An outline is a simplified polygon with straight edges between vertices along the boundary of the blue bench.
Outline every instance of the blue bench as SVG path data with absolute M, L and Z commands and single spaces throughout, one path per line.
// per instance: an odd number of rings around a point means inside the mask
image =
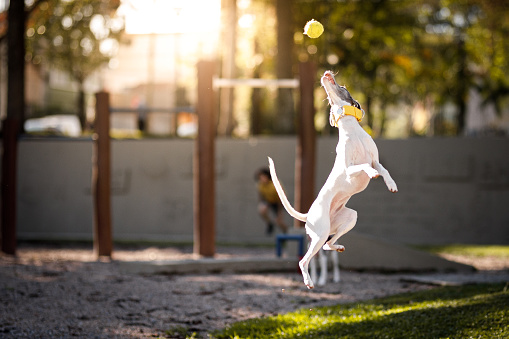
M 287 241 L 298 241 L 298 252 L 299 258 L 302 258 L 304 254 L 304 238 L 305 238 L 303 234 L 280 234 L 276 235 L 276 253 L 277 257 L 281 257 L 282 253 L 282 244 Z

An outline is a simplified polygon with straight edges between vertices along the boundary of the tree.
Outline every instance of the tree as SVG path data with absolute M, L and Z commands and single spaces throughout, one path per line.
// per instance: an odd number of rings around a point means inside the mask
M 16 217 L 17 207 L 16 203 L 17 197 L 16 187 L 17 167 L 17 138 L 21 128 L 24 115 L 24 54 L 25 50 L 24 41 L 25 8 L 23 2 L 19 1 L 13 1 L 10 5 L 8 11 L 8 28 L 7 33 L 8 55 L 8 80 L 7 90 L 8 94 L 7 111 L 7 116 L 2 125 L 2 171 L 1 192 L 2 196 L 1 229 L 2 251 L 8 254 L 15 254 L 16 250 Z
M 389 104 L 397 102 L 407 89 L 405 82 L 411 81 L 415 75 L 411 46 L 413 41 L 414 27 L 413 2 L 379 0 L 381 1 L 351 1 L 334 4 L 330 2 L 308 2 L 299 4 L 300 11 L 298 21 L 301 29 L 307 20 L 312 17 L 322 22 L 326 27 L 323 37 L 316 39 L 303 38 L 299 52 L 301 59 L 306 56 L 314 60 L 324 69 L 332 68 L 340 72 L 339 81 L 347 86 L 361 101 L 366 114 L 367 125 L 378 134 L 383 133 L 385 118 L 385 109 Z M 379 109 L 375 116 L 375 107 Z
M 17 137 L 22 130 L 25 116 L 25 98 L 24 94 L 25 80 L 25 62 L 26 56 L 25 43 L 26 17 L 42 19 L 33 21 L 35 25 L 31 27 L 41 36 L 47 31 L 44 19 L 52 18 L 46 10 L 60 8 L 55 5 L 61 2 L 57 0 L 36 0 L 26 9 L 24 1 L 11 1 L 7 16 L 8 24 L 7 33 L 0 36 L 0 42 L 7 38 L 8 78 L 7 90 L 8 94 L 7 116 L 2 125 L 2 142 L 3 146 L 2 157 L 2 178 L 1 185 L 2 189 L 1 246 L 2 251 L 9 254 L 16 254 L 16 199 L 17 145 Z M 101 9 L 106 13 L 108 9 L 116 8 L 118 1 L 112 1 L 103 3 Z M 79 11 L 74 11 L 71 20 L 80 17 Z M 91 4 L 93 1 L 80 1 L 81 4 Z M 45 46 L 51 49 L 47 38 Z M 88 74 L 85 67 L 81 75 Z
M 65 71 L 78 83 L 79 87 L 77 106 L 77 114 L 84 129 L 86 127 L 84 81 L 92 74 L 109 61 L 111 57 L 115 55 L 124 26 L 122 18 L 115 17 L 115 10 L 120 5 L 120 0 L 110 1 L 85 0 L 79 1 L 48 0 L 32 11 L 27 22 L 27 59 L 36 65 L 45 65 L 49 68 L 53 67 Z
M 277 78 L 294 78 L 293 69 L 294 63 L 293 40 L 294 30 L 292 8 L 293 0 L 275 0 L 276 4 L 277 30 L 277 50 L 276 73 Z M 276 120 L 274 125 L 276 132 L 282 134 L 295 133 L 295 112 L 293 96 L 293 89 L 281 88 L 278 90 Z
M 221 72 L 223 78 L 236 78 L 236 67 L 235 60 L 237 29 L 237 0 L 221 0 L 222 16 L 223 25 L 222 26 L 223 45 L 222 52 L 222 63 Z M 233 113 L 234 109 L 233 105 L 234 101 L 234 88 L 222 88 L 220 91 L 220 96 L 218 132 L 219 135 L 231 136 L 235 126 L 234 117 Z
M 483 95 L 486 103 L 493 103 L 495 106 L 499 115 L 502 111 L 503 101 L 509 97 L 509 80 L 506 73 L 509 68 L 509 41 L 506 40 L 509 33 L 509 23 L 507 19 L 509 16 L 509 3 L 499 0 L 497 1 L 468 1 L 466 9 L 466 21 L 468 25 L 465 29 L 466 36 L 465 47 L 465 52 L 468 57 L 467 62 L 475 66 L 469 68 L 475 85 Z
M 238 6 L 239 23 L 237 31 L 239 36 L 236 57 L 238 76 L 252 78 L 274 78 L 276 74 L 276 63 L 278 58 L 276 7 L 273 0 L 252 0 L 249 6 Z M 242 96 L 243 88 L 237 92 L 236 100 L 240 101 L 239 105 L 245 105 L 249 116 L 239 117 L 239 128 L 244 120 L 244 127 L 248 127 L 251 135 L 270 134 L 280 130 L 276 125 L 280 118 L 281 111 L 277 103 L 278 91 L 271 88 L 249 88 L 247 94 L 252 93 L 249 97 Z M 294 128 L 294 110 L 288 113 L 289 128 Z
M 347 1 L 339 3 L 330 1 L 299 1 L 295 4 L 299 9 L 296 13 L 296 30 L 312 17 L 324 23 L 326 27 L 323 37 L 316 39 L 303 38 L 298 52 L 300 57 L 314 58 L 324 69 L 332 67 L 340 72 L 340 77 L 361 100 L 366 111 L 368 125 L 381 135 L 385 125 L 385 107 L 391 103 L 404 102 L 410 105 L 419 101 L 431 102 L 438 112 L 447 103 L 453 103 L 456 108 L 456 120 L 453 126 L 446 126 L 437 119 L 439 133 L 462 134 L 464 130 L 468 91 L 475 86 L 483 93 L 486 103 L 492 101 L 499 109 L 509 93 L 508 81 L 505 72 L 509 65 L 509 44 L 505 38 L 509 32 L 508 16 L 509 6 L 506 1 L 444 0 L 396 1 L 381 0 L 377 1 Z M 329 63 L 331 54 L 337 62 Z M 310 54 L 308 50 L 314 50 L 317 54 Z

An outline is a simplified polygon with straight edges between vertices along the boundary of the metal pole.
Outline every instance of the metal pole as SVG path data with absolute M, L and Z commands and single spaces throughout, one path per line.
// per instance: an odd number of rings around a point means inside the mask
M 109 133 L 110 127 L 109 100 L 109 93 L 105 92 L 100 92 L 96 94 L 96 109 L 94 143 L 92 185 L 94 200 L 94 251 L 98 257 L 104 256 L 111 257 L 112 253 L 112 237 L 111 214 L 111 162 L 110 139 Z
M 197 63 L 198 75 L 198 97 L 196 109 L 198 120 L 198 132 L 197 139 L 195 143 L 194 162 L 194 253 L 201 256 L 212 257 L 215 253 L 215 132 L 216 118 L 215 95 L 213 87 L 213 78 L 216 68 L 216 63 L 213 61 L 201 61 Z

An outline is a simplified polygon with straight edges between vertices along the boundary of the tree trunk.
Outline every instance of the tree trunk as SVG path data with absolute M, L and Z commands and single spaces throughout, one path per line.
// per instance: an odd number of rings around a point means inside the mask
M 457 85 L 458 85 L 456 97 L 456 104 L 458 108 L 457 122 L 457 126 L 456 135 L 462 135 L 465 127 L 466 107 L 467 94 L 468 90 L 467 71 L 466 59 L 467 55 L 466 54 L 464 38 L 462 36 L 463 32 L 460 32 L 458 41 L 458 63 L 459 69 L 457 74 L 458 78 Z
M 366 98 L 366 104 L 364 109 L 367 120 L 367 124 L 370 129 L 373 130 L 373 123 L 374 117 L 371 110 L 372 102 L 371 96 L 368 94 Z
M 25 14 L 24 1 L 11 1 L 8 11 L 8 29 L 7 34 L 8 52 L 7 116 L 2 125 L 2 137 L 3 141 L 1 190 L 2 198 L 1 234 L 2 240 L 2 251 L 8 254 L 15 254 L 16 250 L 16 216 L 17 208 L 16 204 L 17 198 L 16 185 L 17 163 L 17 138 L 23 127 L 25 108 L 24 86 L 25 82 L 25 42 L 24 38 L 25 26 Z
M 223 30 L 222 64 L 222 78 L 235 78 L 236 74 L 235 60 L 236 44 L 237 9 L 236 0 L 222 0 Z M 234 94 L 234 88 L 222 88 L 220 91 L 220 105 L 218 131 L 218 135 L 231 136 L 232 133 L 235 126 L 233 114 Z
M 378 137 L 383 137 L 383 136 L 385 133 L 386 124 L 387 120 L 387 116 L 386 112 L 385 105 L 382 105 L 381 109 L 380 124 L 379 130 Z
M 261 93 L 261 88 L 252 87 L 251 100 L 251 135 L 255 136 L 262 134 L 262 117 L 261 100 L 262 102 Z M 260 66 L 255 66 L 253 74 L 253 78 L 260 78 Z
M 251 104 L 250 127 L 251 135 L 255 136 L 261 134 L 263 129 L 262 114 L 262 97 L 261 88 L 253 87 L 251 94 Z M 261 72 L 261 64 L 259 64 L 254 67 L 252 78 L 260 78 Z M 255 37 L 254 45 L 254 49 L 255 53 L 259 53 L 259 49 L 260 50 L 258 41 Z
M 276 0 L 277 32 L 277 47 L 276 74 L 278 79 L 293 78 L 293 68 L 294 64 L 293 59 L 293 29 L 292 20 L 293 16 L 291 12 L 293 0 Z M 277 106 L 274 119 L 275 123 L 274 129 L 276 133 L 283 134 L 290 134 L 295 132 L 295 109 L 293 97 L 293 89 L 285 88 L 278 89 Z
M 24 122 L 25 108 L 25 97 L 24 93 L 25 79 L 25 41 L 24 37 L 25 27 L 25 14 L 23 1 L 11 1 L 8 14 L 8 30 L 7 34 L 8 52 L 8 89 L 7 118 L 14 118 L 18 119 L 20 123 Z M 20 126 L 20 133 L 23 129 L 22 124 Z
M 86 116 L 86 111 L 85 96 L 83 80 L 79 80 L 79 86 L 77 102 L 77 114 L 81 125 L 82 131 L 84 131 L 88 129 Z

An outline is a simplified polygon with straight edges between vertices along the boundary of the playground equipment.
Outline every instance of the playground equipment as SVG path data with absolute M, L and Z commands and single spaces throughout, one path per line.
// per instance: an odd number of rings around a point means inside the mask
M 113 248 L 112 243 L 111 210 L 111 147 L 109 131 L 110 130 L 109 92 L 100 92 L 96 94 L 96 106 L 95 127 L 93 156 L 92 177 L 92 187 L 94 203 L 94 251 L 98 257 L 103 256 L 111 257 Z
M 222 87 L 248 86 L 259 87 L 276 87 L 299 88 L 300 98 L 300 112 L 298 122 L 298 142 L 296 156 L 295 206 L 300 210 L 308 210 L 314 196 L 315 150 L 315 141 L 313 95 L 315 80 L 315 66 L 309 62 L 299 64 L 299 79 L 215 79 L 216 61 L 200 61 L 197 66 L 198 72 L 198 100 L 196 110 L 198 118 L 198 134 L 195 145 L 194 158 L 194 253 L 208 258 L 215 254 L 215 144 L 215 129 L 216 119 L 215 90 Z M 111 145 L 109 133 L 111 108 L 109 102 L 109 93 L 99 91 L 96 95 L 96 113 L 92 178 L 92 186 L 94 205 L 94 250 L 97 256 L 111 257 L 113 249 L 112 242 L 111 199 Z M 7 217 L 12 219 L 15 213 L 4 213 L 2 225 L 2 250 L 7 253 L 15 253 L 16 241 L 15 222 L 7 222 Z M 8 206 L 9 210 L 15 212 L 14 199 L 3 203 Z M 4 167 L 3 174 L 4 178 L 10 174 L 10 182 L 16 173 L 6 171 Z M 17 131 L 16 126 L 6 126 L 5 133 Z
M 255 87 L 276 87 L 299 88 L 300 100 L 300 107 L 298 135 L 299 140 L 296 152 L 295 204 L 299 210 L 307 210 L 311 205 L 314 193 L 315 159 L 314 101 L 315 65 L 309 62 L 301 63 L 299 69 L 299 79 L 223 79 L 215 78 L 216 68 L 216 61 L 201 61 L 197 64 L 198 82 L 198 99 L 196 109 L 198 120 L 198 132 L 193 159 L 194 187 L 194 253 L 206 257 L 212 257 L 215 253 L 215 131 L 216 117 L 215 90 L 222 87 L 248 86 Z M 109 113 L 109 95 L 103 92 L 97 94 L 95 151 L 93 175 L 94 195 L 94 247 L 98 256 L 111 256 L 112 249 L 111 228 L 110 166 Z
M 215 252 L 215 166 L 214 160 L 215 150 L 214 144 L 215 134 L 215 109 L 214 90 L 223 87 L 233 87 L 241 85 L 255 87 L 267 87 L 265 86 L 299 88 L 300 98 L 299 132 L 298 134 L 299 140 L 296 152 L 296 190 L 295 205 L 301 210 L 308 210 L 314 197 L 315 155 L 314 102 L 315 65 L 309 62 L 301 63 L 299 69 L 299 80 L 293 79 L 214 79 L 216 61 L 199 61 L 198 66 L 198 101 L 196 110 L 198 117 L 198 132 L 194 157 L 194 253 L 203 256 L 213 256 Z

